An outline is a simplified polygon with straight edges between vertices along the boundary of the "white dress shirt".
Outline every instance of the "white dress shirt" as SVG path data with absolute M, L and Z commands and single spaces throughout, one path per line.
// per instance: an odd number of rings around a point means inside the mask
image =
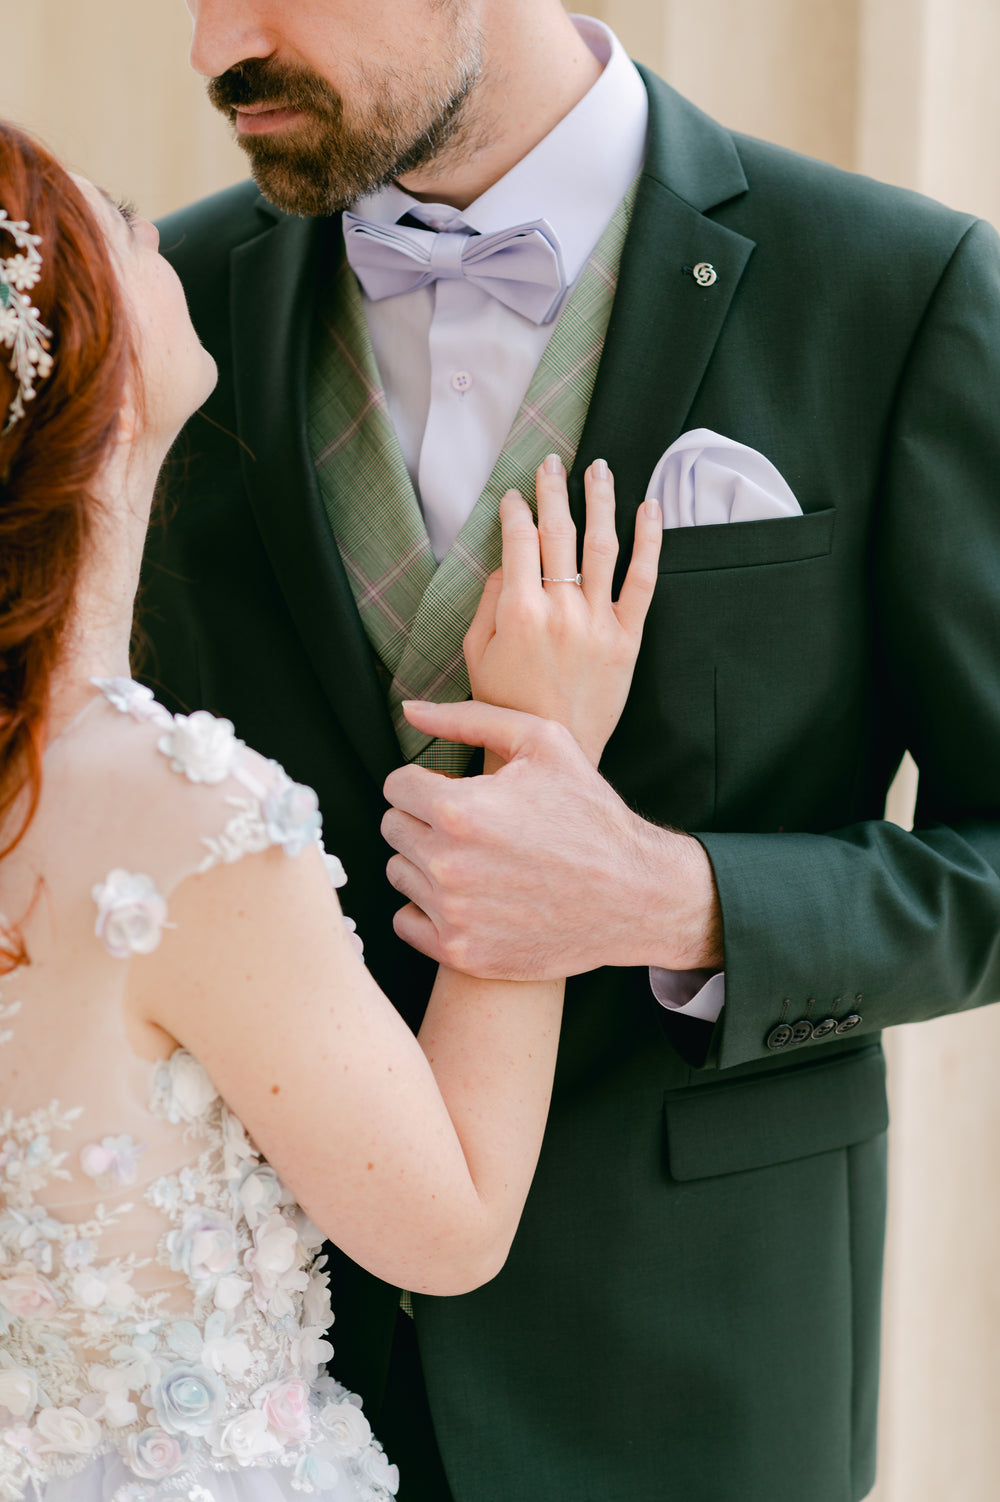
M 444 557 L 486 485 L 555 325 L 536 325 L 466 280 L 450 280 L 376 302 L 365 298 L 365 311 L 390 412 L 438 561 Z M 446 205 L 422 203 L 392 185 L 359 200 L 351 211 L 360 218 L 391 224 L 408 213 L 435 229 L 489 233 L 544 218 L 559 237 L 567 280 L 573 286 L 643 164 L 649 103 L 641 79 L 614 35 L 599 22 L 579 17 L 575 25 L 605 69 L 590 91 L 526 157 L 463 212 Z
M 438 562 L 446 555 L 487 483 L 555 326 L 535 324 L 470 282 L 456 278 L 374 302 L 362 294 L 369 330 L 391 417 Z M 448 205 L 421 202 L 393 185 L 359 199 L 351 208 L 357 218 L 392 224 L 408 214 L 435 230 L 493 232 L 544 218 L 559 239 L 570 294 L 592 253 L 644 163 L 649 103 L 643 81 L 614 34 L 598 20 L 574 15 L 574 25 L 602 66 L 602 74 L 585 96 L 527 156 L 462 212 Z M 714 1021 L 724 999 L 719 975 L 706 986 L 703 972 L 650 971 L 654 993 L 663 1006 Z

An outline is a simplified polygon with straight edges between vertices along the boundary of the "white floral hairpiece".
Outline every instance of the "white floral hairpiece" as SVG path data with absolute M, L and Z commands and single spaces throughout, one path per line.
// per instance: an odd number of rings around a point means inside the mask
M 52 332 L 42 323 L 40 314 L 29 295 L 41 277 L 42 257 L 38 248 L 42 242 L 42 237 L 31 233 L 27 221 L 11 221 L 5 209 L 0 208 L 0 232 L 13 239 L 17 253 L 7 258 L 0 257 L 0 344 L 12 350 L 9 368 L 18 380 L 18 391 L 8 410 L 7 419 L 0 436 L 5 436 L 25 414 L 24 403 L 34 398 L 36 381 L 45 379 L 53 368 L 53 358 L 49 351 Z

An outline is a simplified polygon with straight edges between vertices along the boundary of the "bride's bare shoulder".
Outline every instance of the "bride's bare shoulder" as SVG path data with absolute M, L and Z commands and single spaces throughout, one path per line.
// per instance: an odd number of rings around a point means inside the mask
M 175 879 L 289 839 L 303 841 L 318 836 L 319 817 L 314 794 L 293 784 L 280 767 L 247 748 L 229 721 L 204 711 L 173 715 L 158 705 L 149 690 L 126 679 L 97 680 L 98 698 L 47 753 L 44 801 L 58 821 L 70 818 L 77 841 L 88 840 L 122 865 L 144 858 Z

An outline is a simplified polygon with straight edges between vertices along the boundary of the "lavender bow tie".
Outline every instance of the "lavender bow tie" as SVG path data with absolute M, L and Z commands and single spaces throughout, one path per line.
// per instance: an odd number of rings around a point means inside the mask
M 561 253 L 555 233 L 544 219 L 487 235 L 428 231 L 395 224 L 372 223 L 346 212 L 342 215 L 348 259 L 369 299 L 379 300 L 420 288 L 438 280 L 465 278 L 537 325 L 551 323 L 558 312 L 566 286 Z

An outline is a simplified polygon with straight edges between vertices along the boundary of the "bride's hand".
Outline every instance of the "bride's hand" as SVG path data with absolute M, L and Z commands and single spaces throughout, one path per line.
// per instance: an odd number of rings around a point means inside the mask
M 560 461 L 548 459 L 537 473 L 538 528 L 527 504 L 515 491 L 508 492 L 500 504 L 503 542 L 502 568 L 488 582 L 475 617 L 465 637 L 464 648 L 474 698 L 558 721 L 571 731 L 595 767 L 622 712 L 630 686 L 647 610 L 653 595 L 662 531 L 662 516 L 657 502 L 644 502 L 637 513 L 633 555 L 617 603 L 612 601 L 611 590 L 618 547 L 614 521 L 614 481 L 603 462 L 597 460 L 585 473 L 587 520 L 582 555 L 582 586 L 573 582 L 577 576 L 576 530 L 569 509 L 565 471 Z

